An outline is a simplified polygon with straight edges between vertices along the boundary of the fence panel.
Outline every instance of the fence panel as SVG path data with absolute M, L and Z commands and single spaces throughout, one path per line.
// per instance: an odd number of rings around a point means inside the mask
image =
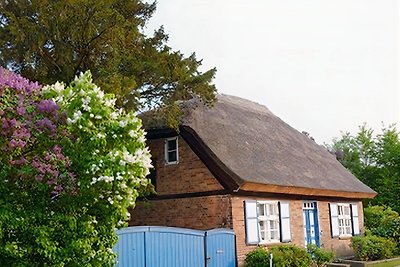
M 148 227 L 131 227 L 123 229 L 116 231 L 119 238 L 118 242 L 114 249 L 118 254 L 118 260 L 116 267 L 133 267 L 131 266 L 140 267 L 146 267 L 145 262 L 145 248 L 144 244 L 145 240 L 145 234 L 148 230 Z
M 184 266 L 203 267 L 205 266 L 204 235 L 205 235 L 204 231 L 200 231 L 180 228 L 160 227 L 152 227 L 148 233 L 146 233 L 146 267 L 171 267 Z
M 233 230 L 227 229 L 214 229 L 206 232 L 206 237 L 207 263 L 207 267 L 236 267 L 236 252 L 235 235 Z
M 188 266 L 193 267 L 236 267 L 235 236 L 233 230 L 227 229 L 216 229 L 205 232 L 203 231 L 189 229 L 168 227 L 142 226 L 138 227 L 130 227 L 117 231 L 119 238 L 118 242 L 114 249 L 118 254 L 118 260 L 117 267 L 184 267 Z

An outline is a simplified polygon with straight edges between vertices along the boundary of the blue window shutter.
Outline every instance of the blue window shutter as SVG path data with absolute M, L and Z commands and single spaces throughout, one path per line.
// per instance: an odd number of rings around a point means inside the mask
M 259 238 L 259 230 L 258 219 L 257 202 L 254 200 L 247 200 L 244 202 L 245 210 L 245 219 L 246 239 L 246 243 L 250 245 L 251 244 L 259 244 L 260 239 Z
M 338 207 L 336 203 L 329 203 L 330 211 L 330 219 L 331 231 L 332 237 L 339 237 L 339 228 L 338 211 Z
M 353 235 L 356 236 L 356 235 L 360 235 L 359 223 L 358 208 L 357 204 L 353 204 L 349 205 L 351 206 L 352 224 Z
M 280 224 L 280 234 L 281 242 L 290 242 L 291 240 L 291 235 L 290 216 L 290 206 L 289 202 L 279 202 L 279 206 Z

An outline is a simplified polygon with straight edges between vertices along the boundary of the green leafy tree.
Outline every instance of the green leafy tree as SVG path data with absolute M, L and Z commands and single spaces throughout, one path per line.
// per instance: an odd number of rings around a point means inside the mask
M 0 169 L 0 266 L 113 266 L 115 257 L 112 249 L 117 240 L 115 229 L 125 226 L 130 215 L 128 208 L 133 207 L 139 194 L 148 191 L 150 182 L 146 177 L 151 166 L 150 154 L 145 144 L 144 132 L 141 128 L 141 121 L 131 112 L 115 107 L 115 98 L 110 94 L 106 94 L 92 82 L 90 72 L 85 73 L 74 79 L 69 86 L 59 83 L 41 88 L 37 83 L 32 83 L 21 77 L 0 68 Z
M 368 202 L 375 205 L 383 205 L 388 206 L 399 213 L 400 209 L 400 203 L 399 199 L 400 193 L 400 144 L 399 133 L 394 126 L 383 128 L 381 133 L 375 135 L 374 132 L 365 125 L 363 125 L 355 136 L 345 133 L 340 139 L 335 139 L 329 149 L 336 154 L 338 160 L 358 178 L 377 192 L 378 196 Z
M 200 73 L 201 60 L 197 60 L 194 53 L 188 58 L 178 51 L 173 51 L 166 43 L 168 38 L 162 27 L 149 38 L 144 33 L 144 28 L 154 12 L 156 7 L 155 3 L 149 3 L 139 0 L 70 0 L 60 1 L 38 0 L 11 0 L 0 2 L 0 65 L 10 68 L 28 78 L 44 84 L 51 84 L 61 80 L 68 83 L 79 73 L 90 69 L 95 83 L 107 92 L 114 93 L 118 98 L 117 105 L 136 109 L 158 108 L 165 111 L 160 113 L 172 125 L 176 125 L 181 111 L 174 101 L 187 99 L 196 96 L 208 104 L 212 103 L 215 97 L 215 86 L 211 83 L 216 71 L 212 69 Z

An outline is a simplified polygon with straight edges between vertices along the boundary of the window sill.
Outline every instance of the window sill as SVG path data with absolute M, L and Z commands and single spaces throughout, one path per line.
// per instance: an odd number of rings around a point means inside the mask
M 271 241 L 269 242 L 260 242 L 259 245 L 266 246 L 273 246 L 281 244 L 283 244 L 282 242 L 278 241 Z
M 175 165 L 179 164 L 179 161 L 174 161 L 176 162 L 165 162 L 166 167 L 167 166 L 171 165 Z
M 347 235 L 343 236 L 339 236 L 339 239 L 342 240 L 348 240 L 352 238 L 352 236 L 350 235 Z

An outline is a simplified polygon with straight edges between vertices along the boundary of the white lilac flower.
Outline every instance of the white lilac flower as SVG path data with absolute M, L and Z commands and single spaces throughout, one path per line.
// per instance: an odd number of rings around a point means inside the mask
M 106 137 L 107 136 L 103 133 L 99 133 L 98 132 L 97 137 L 101 139 Z
M 61 83 L 60 83 L 57 81 L 54 85 L 53 87 L 56 92 L 59 93 L 64 90 L 64 85 Z
M 138 139 L 138 142 L 143 143 L 145 143 L 146 139 L 144 135 L 140 135 Z
M 74 112 L 72 122 L 74 123 L 82 117 L 82 113 L 79 109 L 78 111 Z
M 53 87 L 49 85 L 45 85 L 47 86 L 43 86 L 42 89 L 43 92 L 47 92 L 51 90 Z
M 114 181 L 114 177 L 112 176 L 99 176 L 101 177 L 97 178 L 97 181 L 103 181 L 107 183 Z
M 106 99 L 104 103 L 105 103 L 105 106 L 109 107 L 113 107 L 115 105 L 116 99 Z
M 115 119 L 113 120 L 117 119 L 119 114 L 116 112 L 112 112 L 110 115 L 111 119 Z
M 128 133 L 129 136 L 133 138 L 134 137 L 136 136 L 136 132 L 134 130 L 130 130 Z
M 123 154 L 123 159 L 128 163 L 133 163 L 135 162 L 137 157 L 133 156 L 133 155 L 126 151 Z

